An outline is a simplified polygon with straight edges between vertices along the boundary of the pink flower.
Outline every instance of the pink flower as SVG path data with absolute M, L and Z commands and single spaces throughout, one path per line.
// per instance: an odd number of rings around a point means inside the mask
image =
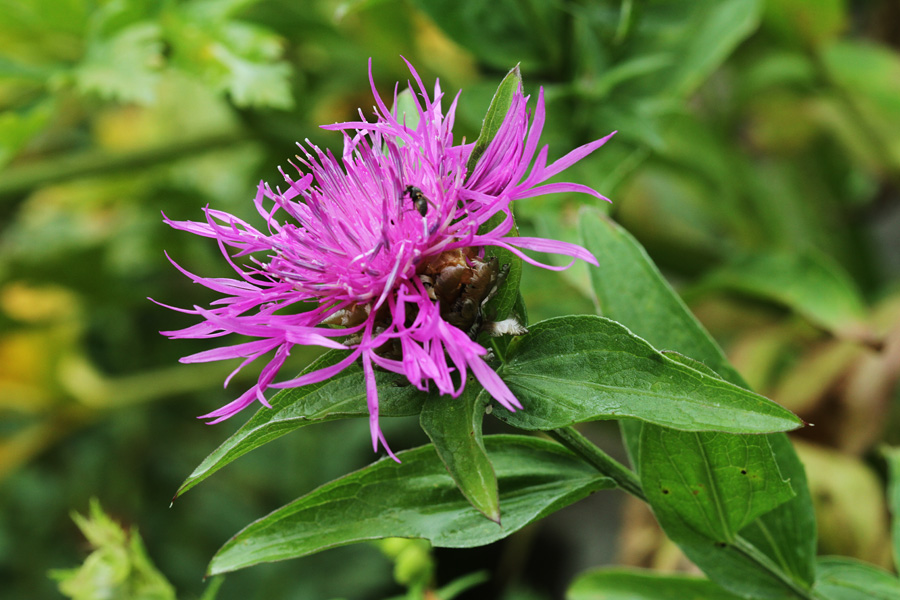
M 437 82 L 431 99 L 416 71 L 409 65 L 419 96 L 413 95 L 420 118 L 414 127 L 397 120 L 375 90 L 370 64 L 370 80 L 376 104 L 375 120 L 341 123 L 323 127 L 344 132 L 344 149 L 340 159 L 310 144 L 295 165 L 296 179 L 284 173 L 285 192 L 261 182 L 254 202 L 264 224 L 260 229 L 226 212 L 205 208 L 206 222 L 165 220 L 171 227 L 214 239 L 239 277 L 232 279 L 201 278 L 177 266 L 187 277 L 223 295 L 208 308 L 197 306 L 184 312 L 198 315 L 203 321 L 182 330 L 161 332 L 171 338 L 212 338 L 234 333 L 257 339 L 184 357 L 181 362 L 189 363 L 244 358 L 236 370 L 272 352 L 255 385 L 230 403 L 201 417 L 218 423 L 257 401 L 266 406 L 265 389 L 297 387 L 323 381 L 360 359 L 365 374 L 373 447 L 389 450 L 378 423 L 378 395 L 373 371 L 376 367 L 404 375 L 411 384 L 424 391 L 432 385 L 443 394 L 458 396 L 463 390 L 468 370 L 501 405 L 512 411 L 523 407 L 484 359 L 487 350 L 474 341 L 484 323 L 481 308 L 505 274 L 504 266 L 484 257 L 485 246 L 503 247 L 532 264 L 555 270 L 528 257 L 522 250 L 556 253 L 598 264 L 584 248 L 564 242 L 525 237 L 505 237 L 514 226 L 509 204 L 520 199 L 556 192 L 582 192 L 604 198 L 589 187 L 572 183 L 543 183 L 601 146 L 612 135 L 582 146 L 547 166 L 547 146 L 536 153 L 545 115 L 542 90 L 533 116 L 526 110 L 527 97 L 518 89 L 499 130 L 469 174 L 466 166 L 475 144 L 454 144 L 452 129 L 458 94 L 445 114 L 442 109 L 443 92 Z M 351 350 L 338 364 L 276 383 L 275 377 L 293 347 L 298 344 Z M 493 230 L 478 231 L 497 212 L 505 217 Z

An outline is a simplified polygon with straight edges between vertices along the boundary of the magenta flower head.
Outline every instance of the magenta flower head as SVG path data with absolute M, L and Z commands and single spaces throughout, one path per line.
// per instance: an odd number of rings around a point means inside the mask
M 269 355 L 255 385 L 230 403 L 201 417 L 214 423 L 230 417 L 256 401 L 269 407 L 264 392 L 269 388 L 291 388 L 326 380 L 359 359 L 365 376 L 373 446 L 380 444 L 393 456 L 378 425 L 379 405 L 374 373 L 376 368 L 402 374 L 415 388 L 459 396 L 469 371 L 496 401 L 511 411 L 523 407 L 485 360 L 488 351 L 474 340 L 488 325 L 482 310 L 509 268 L 486 256 L 485 247 L 502 247 L 531 264 L 550 269 L 561 269 L 532 260 L 523 250 L 563 254 L 597 265 L 596 259 L 583 248 L 566 242 L 506 235 L 513 229 L 512 202 L 548 193 L 581 192 L 604 198 L 589 187 L 572 183 L 543 183 L 601 146 L 612 135 L 582 146 L 547 166 L 548 147 L 537 150 L 545 115 L 542 90 L 532 115 L 519 84 L 499 128 L 472 166 L 473 143 L 454 144 L 453 123 L 458 94 L 444 113 L 439 82 L 430 97 L 415 69 L 409 65 L 415 86 L 410 88 L 418 119 L 397 118 L 381 99 L 372 80 L 370 61 L 369 74 L 376 107 L 373 120 L 356 121 L 323 126 L 343 133 L 344 145 L 340 158 L 309 143 L 292 165 L 297 175 L 284 174 L 285 189 L 260 183 L 254 202 L 262 222 L 258 228 L 226 212 L 205 208 L 206 222 L 164 220 L 172 227 L 216 240 L 238 277 L 231 279 L 198 277 L 175 265 L 188 277 L 222 295 L 207 308 L 197 306 L 186 311 L 203 320 L 184 330 L 161 332 L 171 338 L 214 338 L 234 333 L 256 339 L 181 358 L 186 363 L 244 358 L 233 374 L 249 363 Z M 339 363 L 291 379 L 275 381 L 279 370 L 295 344 L 350 350 Z M 521 327 L 495 328 L 521 334 Z

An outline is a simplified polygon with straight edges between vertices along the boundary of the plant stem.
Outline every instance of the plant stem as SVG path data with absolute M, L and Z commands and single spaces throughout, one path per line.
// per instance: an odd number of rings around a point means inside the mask
M 200 153 L 225 148 L 241 142 L 249 141 L 247 134 L 239 131 L 214 134 L 163 146 L 122 153 L 113 153 L 106 151 L 91 151 L 55 158 L 51 158 L 35 163 L 7 169 L 3 171 L 3 177 L 0 181 L 0 199 L 27 193 L 40 186 L 65 180 L 88 176 L 100 175 L 144 168 Z
M 584 459 L 601 473 L 613 479 L 620 488 L 642 501 L 648 502 L 636 473 L 611 457 L 572 427 L 566 427 L 546 432 L 552 437 Z M 736 551 L 778 580 L 798 598 L 805 600 L 815 600 L 815 596 L 751 543 L 737 535 L 730 545 Z
M 611 457 L 586 438 L 572 427 L 563 428 L 549 431 L 549 435 L 583 458 L 599 471 L 614 480 L 619 487 L 630 494 L 643 501 L 647 501 L 638 478 L 632 471 Z

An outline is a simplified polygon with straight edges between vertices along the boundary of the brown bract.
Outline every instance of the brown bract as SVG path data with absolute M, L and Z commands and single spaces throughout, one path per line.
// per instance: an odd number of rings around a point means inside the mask
M 439 302 L 441 317 L 450 324 L 465 332 L 472 339 L 476 338 L 484 322 L 483 308 L 492 297 L 505 278 L 509 269 L 508 265 L 500 266 L 496 257 L 492 257 L 486 261 L 478 258 L 472 248 L 463 248 L 445 252 L 425 264 L 419 276 L 428 291 L 430 297 Z

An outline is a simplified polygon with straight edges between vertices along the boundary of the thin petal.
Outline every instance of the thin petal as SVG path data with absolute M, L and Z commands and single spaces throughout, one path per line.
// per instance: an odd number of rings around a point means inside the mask
M 280 341 L 275 341 L 267 339 L 213 349 L 196 353 L 188 356 L 183 357 L 178 361 L 186 364 L 208 362 L 224 360 L 235 358 L 253 356 L 270 351 L 279 345 Z
M 299 377 L 285 381 L 272 383 L 269 387 L 281 389 L 299 387 L 306 385 L 323 381 L 333 376 L 342 371 L 353 363 L 360 356 L 361 352 L 358 348 L 342 360 L 334 365 L 304 374 Z
M 214 419 L 206 424 L 215 424 L 225 420 L 236 414 L 254 402 L 257 396 L 257 386 L 253 386 L 245 392 L 237 399 L 216 410 L 196 418 L 201 419 Z
M 583 145 L 571 151 L 559 159 L 555 161 L 544 170 L 543 175 L 545 180 L 561 172 L 589 155 L 602 146 L 618 132 L 614 131 L 604 137 Z
M 379 442 L 391 458 L 398 463 L 401 462 L 392 451 L 386 441 L 380 428 L 379 421 L 379 409 L 377 387 L 369 353 L 363 353 L 362 360 L 367 393 L 367 403 L 370 417 L 369 420 L 373 446 L 373 451 L 377 452 Z
M 522 405 L 509 389 L 505 383 L 487 363 L 478 356 L 469 359 L 469 366 L 472 372 L 481 384 L 491 395 L 496 400 L 503 406 L 513 412 L 518 409 L 523 409 Z
M 507 244 L 535 251 L 556 254 L 560 254 L 583 260 L 595 266 L 599 265 L 597 259 L 586 249 L 578 245 L 562 241 L 539 238 L 527 237 L 508 237 L 503 239 Z

